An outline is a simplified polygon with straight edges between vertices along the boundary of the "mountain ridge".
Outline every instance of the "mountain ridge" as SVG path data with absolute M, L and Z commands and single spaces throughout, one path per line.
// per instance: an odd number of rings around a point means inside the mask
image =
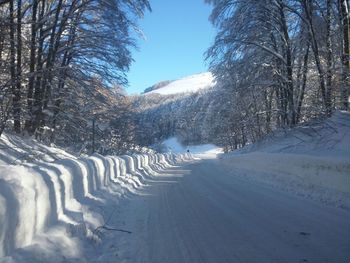
M 150 87 L 145 89 L 143 93 L 145 95 L 157 93 L 163 95 L 168 95 L 182 93 L 190 93 L 195 92 L 202 89 L 207 89 L 212 88 L 215 84 L 215 78 L 211 72 L 203 72 L 183 77 L 176 80 L 167 80 L 159 82 Z

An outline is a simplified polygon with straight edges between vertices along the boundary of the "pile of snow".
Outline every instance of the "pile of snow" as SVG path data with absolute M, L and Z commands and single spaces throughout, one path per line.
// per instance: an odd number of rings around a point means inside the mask
M 215 81 L 214 77 L 211 72 L 206 72 L 204 73 L 196 74 L 173 81 L 166 85 L 159 88 L 146 93 L 144 94 L 149 94 L 156 93 L 164 95 L 176 94 L 181 93 L 186 93 L 195 92 L 202 89 L 206 89 L 214 87 L 215 83 Z
M 217 146 L 212 144 L 196 145 L 192 145 L 184 146 L 175 136 L 164 141 L 162 144 L 167 152 L 178 154 L 184 154 L 188 152 L 198 157 L 204 158 L 206 156 L 215 156 L 218 154 L 223 152 L 222 148 L 220 148 Z
M 190 154 L 177 155 L 173 154 L 138 154 L 130 156 L 103 156 L 96 154 L 92 156 L 76 157 L 56 148 L 44 146 L 32 140 L 23 140 L 15 136 L 2 135 L 0 142 L 0 262 L 107 262 L 104 258 L 97 254 L 94 248 L 101 240 L 101 235 L 108 229 L 120 227 L 111 224 L 111 218 L 116 210 L 121 199 L 129 194 L 136 193 L 151 180 L 167 169 L 181 162 L 193 160 Z M 117 248 L 110 248 L 109 253 L 116 253 Z M 111 257 L 109 262 L 113 262 L 117 259 Z
M 332 117 L 325 121 L 297 128 L 284 132 L 280 132 L 257 144 L 251 145 L 244 149 L 235 153 L 228 154 L 220 156 L 222 164 L 232 171 L 235 176 L 239 175 L 245 178 L 265 183 L 273 186 L 329 204 L 347 209 L 350 209 L 350 114 L 346 112 L 336 112 Z
M 349 156 L 350 152 L 350 113 L 346 112 L 336 111 L 332 117 L 325 120 L 311 123 L 289 130 L 278 131 L 262 141 L 247 147 L 241 150 L 242 153 L 254 152 L 281 153 L 306 154 L 317 156 Z
M 19 137 L 15 136 L 9 136 L 3 133 L 0 138 L 0 165 L 5 165 L 10 164 L 12 165 L 25 162 L 30 162 L 39 159 L 48 162 L 52 162 L 59 159 L 66 158 L 74 158 L 74 156 L 61 149 L 55 147 L 51 147 L 38 143 L 34 140 L 30 138 Z

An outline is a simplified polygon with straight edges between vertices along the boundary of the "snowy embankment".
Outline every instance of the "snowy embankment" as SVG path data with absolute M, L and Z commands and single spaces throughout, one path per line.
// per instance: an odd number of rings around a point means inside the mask
M 130 193 L 135 193 L 151 179 L 167 168 L 192 159 L 191 154 L 141 154 L 129 156 L 106 156 L 96 155 L 78 158 L 58 149 L 45 146 L 29 140 L 26 141 L 16 137 L 3 135 L 0 141 L 0 261 L 11 262 L 63 262 L 66 258 L 83 260 L 90 255 L 82 255 L 84 240 L 99 242 L 101 230 L 116 227 L 108 225 L 110 213 L 104 210 L 117 205 L 121 197 L 125 196 Z
M 343 112 L 336 112 L 333 117 L 323 122 L 315 123 L 287 131 L 277 133 L 259 143 L 249 146 L 239 152 L 220 156 L 221 162 L 230 172 L 236 176 L 241 176 L 247 179 L 261 182 L 319 201 L 346 209 L 350 209 L 350 114 Z

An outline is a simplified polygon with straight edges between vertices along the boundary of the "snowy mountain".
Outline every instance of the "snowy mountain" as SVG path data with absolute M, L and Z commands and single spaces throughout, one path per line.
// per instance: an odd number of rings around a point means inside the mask
M 182 143 L 194 145 L 199 144 L 216 144 L 217 140 L 212 138 L 214 133 L 211 128 L 216 129 L 216 125 L 214 121 L 219 119 L 217 115 L 219 111 L 213 106 L 222 96 L 217 91 L 221 90 L 214 87 L 218 86 L 212 72 L 206 72 L 189 76 L 173 81 L 162 81 L 145 90 L 144 94 L 132 97 L 132 105 L 136 112 L 135 119 L 138 129 L 137 137 L 136 141 L 138 145 L 147 146 L 163 141 L 172 137 L 177 137 Z M 219 107 L 228 104 L 218 103 Z
M 163 81 L 156 83 L 158 84 L 155 84 L 152 86 L 146 89 L 145 89 L 144 93 L 149 93 L 156 90 L 160 89 L 168 85 L 174 81 L 172 80 L 165 80 L 167 81 Z
M 190 93 L 198 91 L 198 90 L 211 88 L 215 85 L 215 81 L 214 77 L 211 72 L 207 72 L 203 73 L 197 74 L 182 78 L 178 80 L 170 81 L 164 81 L 160 82 L 145 90 L 144 94 L 153 94 L 155 93 L 163 95 L 168 95 L 182 93 Z

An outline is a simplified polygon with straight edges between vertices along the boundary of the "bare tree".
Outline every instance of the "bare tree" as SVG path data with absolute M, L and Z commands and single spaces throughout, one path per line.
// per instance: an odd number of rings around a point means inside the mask
M 259 0 L 235 1 L 225 0 L 205 0 L 214 7 L 210 19 L 218 31 L 214 44 L 209 48 L 206 54 L 213 72 L 223 87 L 238 95 L 233 96 L 227 101 L 232 107 L 231 113 L 236 123 L 240 123 L 249 137 L 249 141 L 254 141 L 276 127 L 293 126 L 300 122 L 319 116 L 329 116 L 340 103 L 343 109 L 347 108 L 349 93 L 349 16 L 347 0 Z M 229 138 L 235 141 L 241 140 L 236 136 L 242 136 L 233 128 L 228 128 Z M 245 112 L 244 117 L 235 114 L 237 103 L 241 111 Z M 341 32 L 343 45 L 339 45 L 339 34 Z M 341 83 L 341 97 L 337 95 Z M 246 101 L 242 105 L 243 97 Z M 342 75 L 342 81 L 338 78 Z
M 347 0 L 339 0 L 339 12 L 341 20 L 342 36 L 343 34 L 342 43 L 343 48 L 342 51 L 342 56 L 343 70 L 342 77 L 343 85 L 341 97 L 342 103 L 342 109 L 347 110 L 349 109 L 349 104 L 348 99 L 349 101 L 350 87 L 349 81 L 350 67 L 350 58 L 349 60 L 350 52 L 350 27 L 349 8 L 349 4 Z
M 63 126 L 67 124 L 65 120 L 76 121 L 70 116 L 77 116 L 86 110 L 75 106 L 68 101 L 76 99 L 77 94 L 91 95 L 92 85 L 96 78 L 101 79 L 100 88 L 108 89 L 117 84 L 127 84 L 126 73 L 132 60 L 130 49 L 136 47 L 132 31 L 137 30 L 137 21 L 150 7 L 148 0 L 105 0 L 101 1 L 85 0 L 9 0 L 0 2 L 0 83 L 1 121 L 0 133 L 4 130 L 7 124 L 13 123 L 13 130 L 19 134 L 23 125 L 24 131 L 44 140 L 58 140 L 56 130 L 64 130 Z M 86 130 L 84 126 L 75 128 Z M 89 120 L 91 116 L 85 115 Z M 89 101 L 89 96 L 84 98 Z

